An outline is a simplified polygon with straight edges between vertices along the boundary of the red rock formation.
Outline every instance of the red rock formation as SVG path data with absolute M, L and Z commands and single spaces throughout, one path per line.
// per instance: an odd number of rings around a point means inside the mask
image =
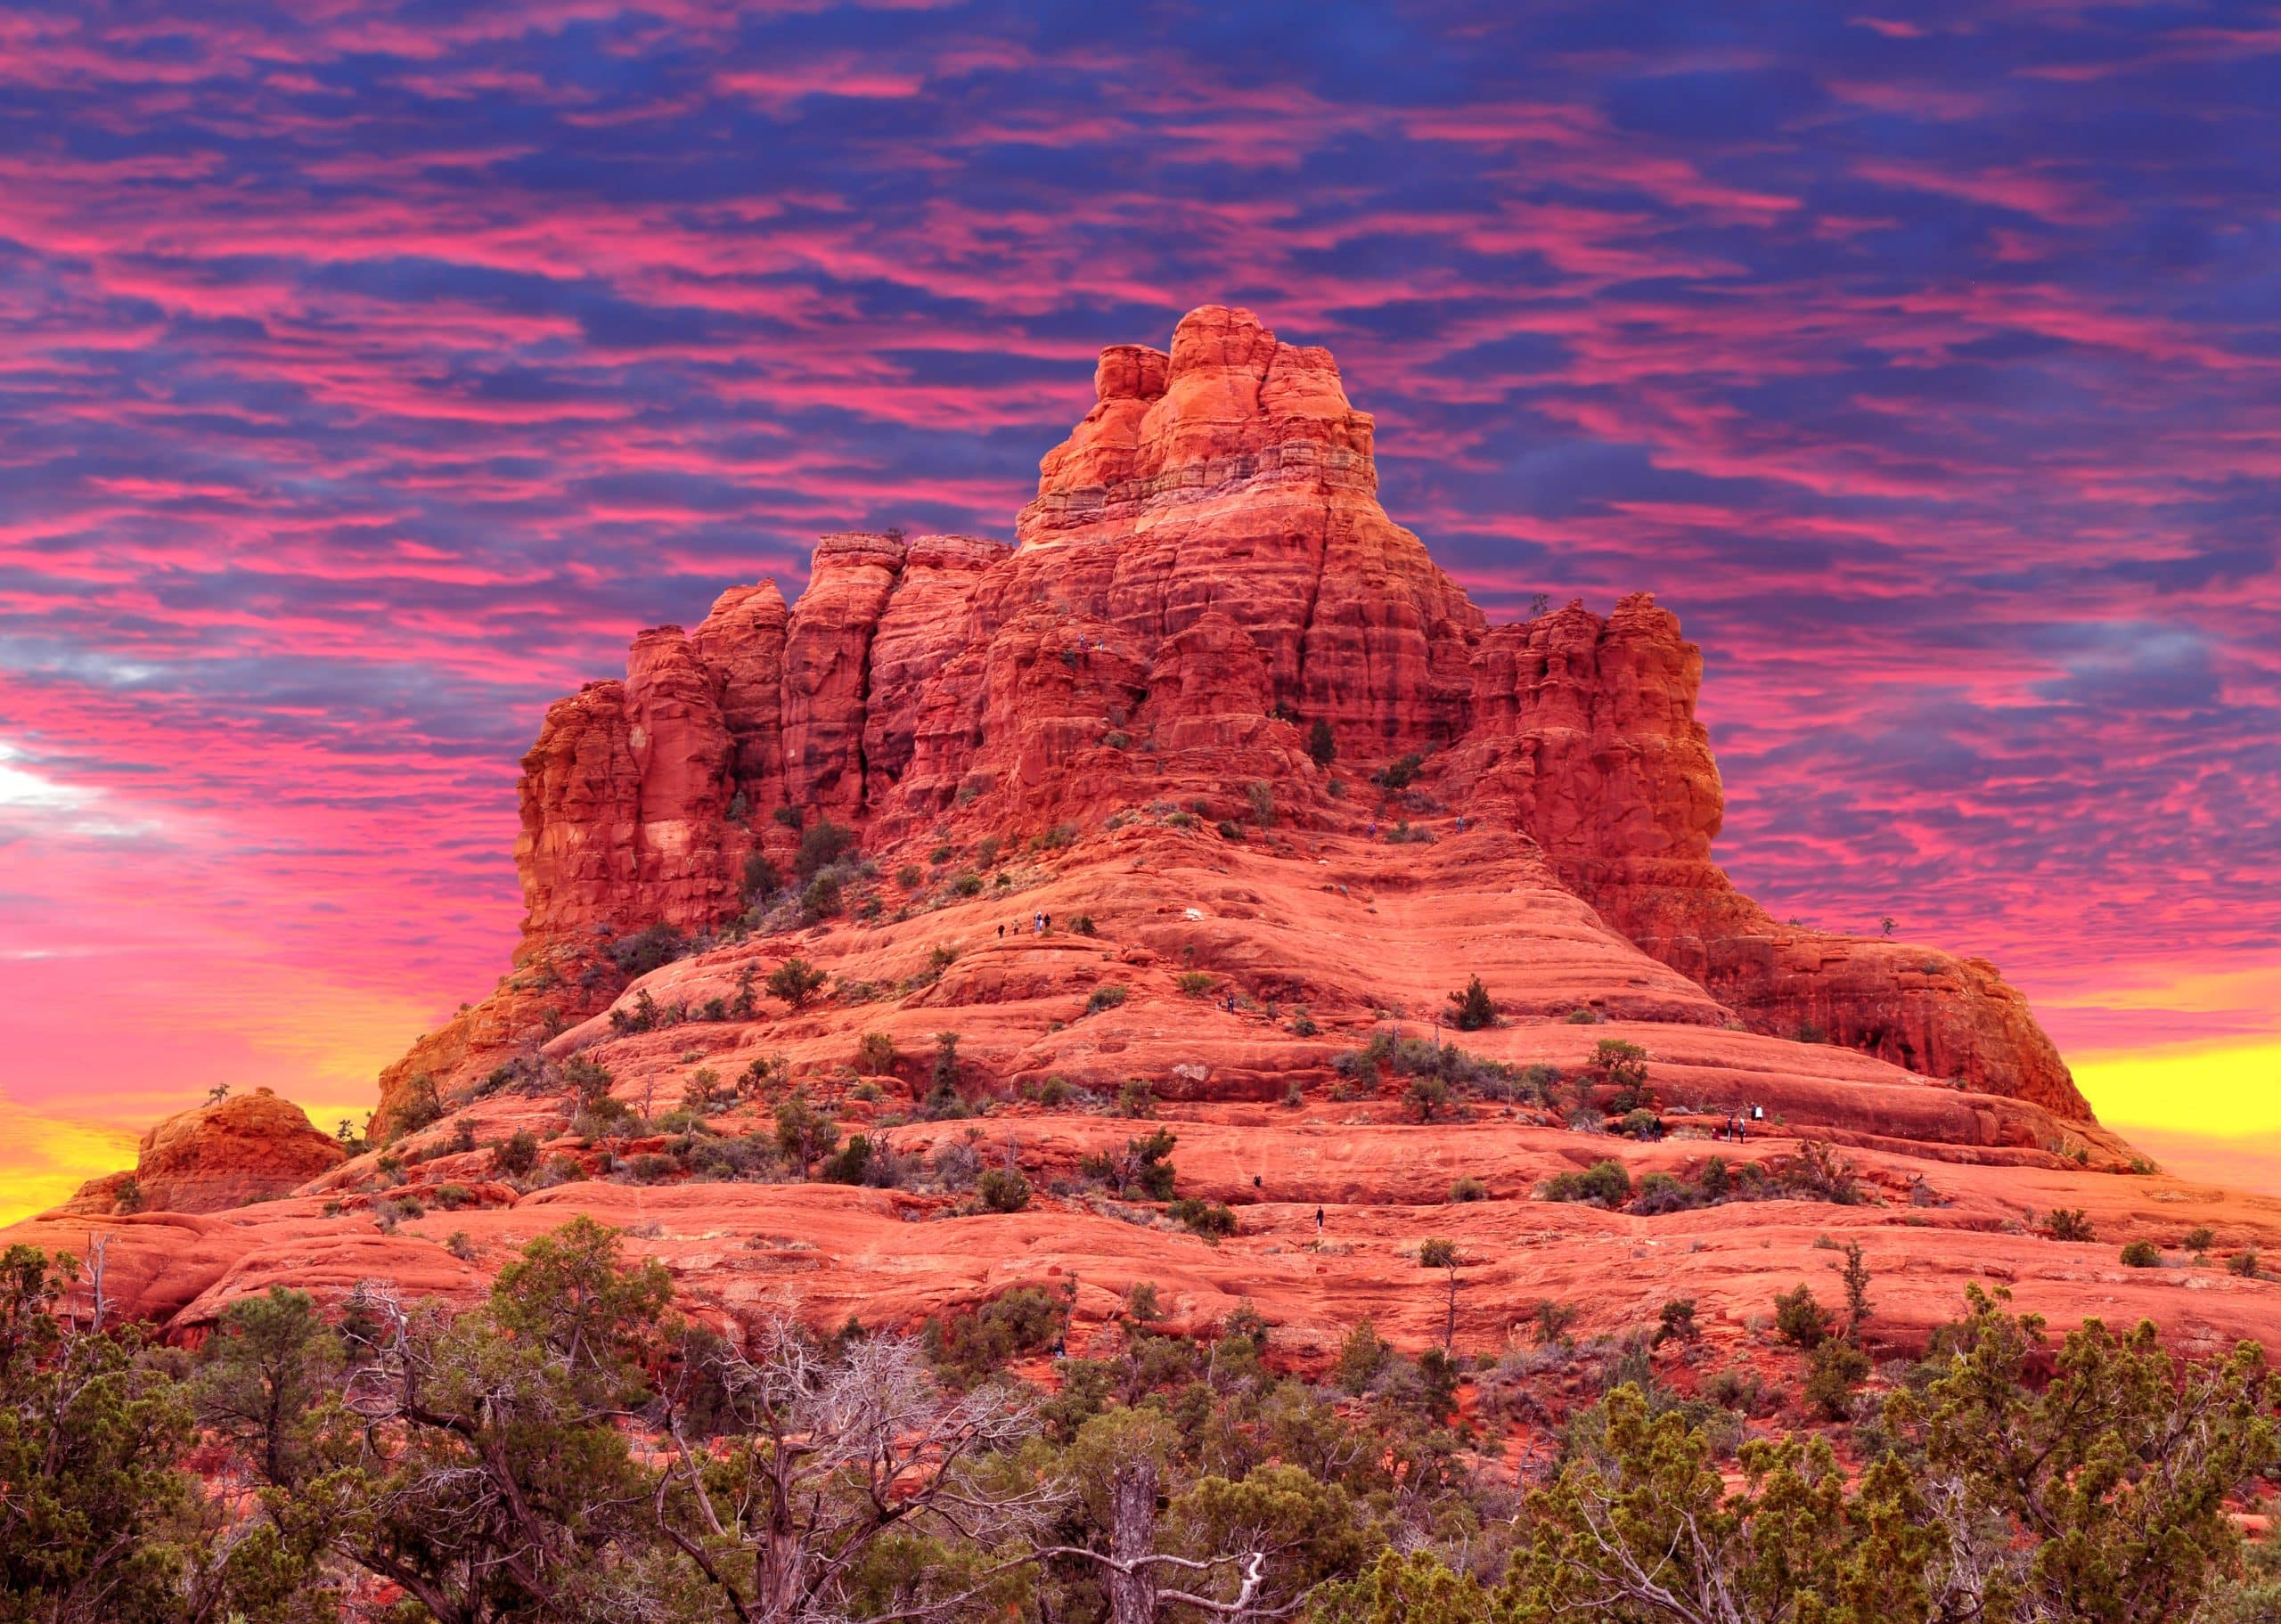
M 1039 493 L 1017 522 L 1021 549 L 992 600 L 998 606 L 1040 600 L 1065 605 L 1117 626 L 1149 648 L 1216 606 L 1238 618 L 1268 661 L 1272 703 L 1329 720 L 1348 753 L 1387 752 L 1413 739 L 1441 743 L 1461 731 L 1471 647 L 1484 620 L 1409 532 L 1393 524 L 1378 502 L 1370 417 L 1351 408 L 1329 352 L 1280 343 L 1247 311 L 1206 306 L 1182 319 L 1168 355 L 1127 347 L 1104 352 L 1097 374 L 1098 404 L 1067 440 L 1042 460 Z
M 732 589 L 723 593 L 690 639 L 692 652 L 713 676 L 717 706 L 733 747 L 730 771 L 735 796 L 743 796 L 747 820 L 758 821 L 784 803 L 782 718 L 783 658 L 789 616 L 781 593 L 772 581 Z
M 931 680 L 962 649 L 978 640 L 970 621 L 975 596 L 982 583 L 1010 555 L 1003 543 L 957 535 L 922 535 L 912 541 L 889 600 L 871 641 L 866 668 L 863 757 L 866 784 L 889 785 L 901 777 L 911 761 L 922 700 Z
M 1492 629 L 1377 503 L 1368 418 L 1350 408 L 1327 355 L 1280 344 L 1243 312 L 1200 310 L 1171 347 L 1105 352 L 1094 410 L 1045 463 L 1015 552 L 967 537 L 829 537 L 795 609 L 768 583 L 724 593 L 692 634 L 661 627 L 635 640 L 625 675 L 558 702 L 525 763 L 520 866 L 530 918 L 512 975 L 388 1070 L 379 1123 L 401 1166 L 340 1154 L 285 1103 L 250 1096 L 160 1125 L 135 1176 L 148 1203 L 213 1212 L 118 1213 L 120 1175 L 4 1237 L 81 1253 L 101 1237 L 114 1302 L 187 1335 L 238 1300 L 284 1283 L 335 1301 L 364 1278 L 470 1302 L 523 1242 L 582 1212 L 625 1227 L 673 1271 L 684 1306 L 724 1323 L 791 1301 L 815 1324 L 903 1326 L 1028 1284 L 1074 1285 L 1073 1352 L 1108 1337 L 1132 1283 L 1156 1285 L 1173 1330 L 1204 1331 L 1247 1304 L 1271 1321 L 1278 1357 L 1325 1359 L 1361 1314 L 1410 1348 L 1439 1342 L 1445 1302 L 1417 1244 L 1446 1236 L 1469 1256 L 1456 1328 L 1466 1355 L 1510 1345 L 1519 1303 L 1573 1302 L 1588 1334 L 1639 1333 L 1683 1289 L 1721 1363 L 1764 1351 L 1755 1327 L 1777 1291 L 1827 1277 L 1829 1235 L 1861 1241 L 1877 1280 L 1872 1335 L 1901 1352 L 1956 1311 L 1966 1283 L 1996 1278 L 2052 1319 L 2151 1316 L 2193 1353 L 2255 1336 L 2281 1351 L 2281 1283 L 2204 1265 L 2122 1269 L 2114 1248 L 2212 1227 L 2220 1251 L 2281 1250 L 2281 1203 L 2131 1171 L 2131 1148 L 2096 1125 L 2023 1000 L 1983 961 L 1776 925 L 1712 862 L 1723 793 L 1696 707 L 1701 656 L 1646 594 Z M 978 1214 L 964 1191 L 699 1180 L 691 1138 L 634 1130 L 609 1146 L 584 1139 L 562 1071 L 574 1058 L 600 1063 L 634 1114 L 661 1114 L 698 1081 L 781 1077 L 906 1162 L 969 1141 L 1029 1176 L 1029 1211 Z M 1657 1214 L 1537 1200 L 1542 1180 L 1607 1157 L 1640 1177 L 1759 1163 L 1762 1192 L 1811 1139 L 1852 1158 L 1860 1202 L 1773 1198 Z M 1175 1143 L 1177 1193 L 1233 1204 L 1238 1231 L 1215 1246 L 1055 1187 L 1137 1130 L 1102 1106 L 1140 1083 Z M 789 855 L 782 805 L 859 826 L 877 877 L 851 877 L 841 916 L 702 935 L 738 910 L 747 854 Z M 1450 993 L 1479 975 L 1500 1019 L 1455 1038 L 1483 1066 L 1447 1116 L 1357 1054 L 1382 1036 L 1445 1038 Z M 1609 1039 L 1638 1047 L 1668 1138 L 1609 1134 L 1596 1051 Z M 699 935 L 693 950 L 628 983 L 604 939 L 662 919 Z M 716 1144 L 767 1142 L 781 1086 L 711 1109 Z M 900 1121 L 937 1082 L 943 1033 L 970 1119 Z M 761 992 L 794 954 L 829 972 L 826 991 L 795 1010 Z M 2061 1243 L 2022 1220 L 2062 1207 L 2088 1213 L 2098 1244 Z M 397 1171 L 453 1204 L 381 1222 Z M 517 1178 L 487 1148 L 523 1130 L 544 1146 L 543 1171 Z M 651 1156 L 672 1170 L 660 1185 L 615 1183 Z M 1374 784 L 1373 774 L 1415 751 L 1413 783 Z M 1310 758 L 1314 720 L 1331 723 L 1337 759 Z M 1745 1144 L 1708 1136 L 1755 1105 Z M 1449 1204 L 1459 1179 L 1480 1180 L 1485 1199 Z
M 636 640 L 624 683 L 597 683 L 554 706 L 525 765 L 519 865 L 528 902 L 525 960 L 659 920 L 700 933 L 740 910 L 744 856 L 759 845 L 785 856 L 793 837 L 767 814 L 782 805 L 866 828 L 874 848 L 925 836 L 947 817 L 1015 836 L 1152 802 L 1178 802 L 1229 819 L 1264 792 L 1280 818 L 1321 830 L 1448 809 L 1524 831 L 1563 885 L 1746 1024 L 1787 1036 L 1803 1031 L 2085 1120 L 2089 1113 L 2020 999 L 1990 967 L 1894 944 L 1851 941 L 1775 926 L 1711 861 L 1723 798 L 1705 732 L 1694 717 L 1702 657 L 1647 593 L 1625 597 L 1605 622 L 1581 606 L 1495 630 L 1378 502 L 1370 418 L 1351 407 L 1328 352 L 1281 343 L 1247 312 L 1206 306 L 1181 322 L 1168 353 L 1127 345 L 1102 352 L 1092 411 L 1042 462 L 1038 495 L 1018 518 L 1018 551 L 970 537 L 826 536 L 789 616 L 773 585 L 732 590 L 692 636 L 665 627 Z M 426 1069 L 462 1083 L 532 1016 L 527 995 L 511 1013 L 482 1006 L 427 1045 Z M 1410 752 L 1428 754 L 1419 795 L 1337 798 L 1376 765 Z M 1329 772 L 1307 759 L 1305 729 L 1328 722 L 1339 758 Z
M 851 534 L 825 536 L 814 552 L 809 585 L 792 612 L 787 642 L 783 717 L 788 797 L 794 805 L 846 820 L 861 812 L 865 801 L 865 776 L 861 745 L 867 716 L 870 649 L 907 558 L 907 544 L 896 536 Z
M 344 1161 L 346 1154 L 337 1140 L 314 1128 L 301 1109 L 264 1088 L 166 1117 L 142 1137 L 135 1169 L 88 1182 L 58 1213 L 101 1215 L 134 1212 L 200 1213 L 224 1212 L 285 1194 Z

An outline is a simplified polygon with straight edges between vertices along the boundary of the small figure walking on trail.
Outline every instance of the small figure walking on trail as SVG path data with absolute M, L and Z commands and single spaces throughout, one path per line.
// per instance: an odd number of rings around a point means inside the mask
M 1051 913 L 1042 913 L 1041 917 L 1042 923 L 1041 927 L 1042 931 L 1051 931 Z
M 1315 1222 L 1319 1236 L 1323 1232 L 1325 1222 L 1325 1215 L 1324 1209 L 1319 1205 L 1315 1214 Z
M 1002 922 L 997 927 L 997 936 L 1001 939 L 1004 937 L 1005 927 Z
M 1751 1119 L 1755 1122 L 1762 1122 L 1765 1119 L 1762 1105 L 1754 1104 L 1751 1108 Z
M 1456 820 L 1456 833 L 1462 835 L 1465 831 L 1466 820 L 1463 815 L 1459 815 Z
M 1034 914 L 1034 934 L 1042 934 L 1044 927 L 1044 917 L 1042 911 Z
M 1367 834 L 1369 838 L 1376 839 L 1378 833 L 1378 825 L 1376 820 L 1371 820 L 1368 825 Z

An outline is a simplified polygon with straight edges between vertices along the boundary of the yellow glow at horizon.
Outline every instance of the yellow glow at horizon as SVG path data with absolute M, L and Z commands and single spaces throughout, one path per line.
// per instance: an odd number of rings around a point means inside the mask
M 138 1133 L 36 1112 L 0 1097 L 0 1224 L 11 1223 L 53 1206 L 69 1197 L 86 1179 L 134 1166 Z
M 2074 1078 L 2103 1123 L 2121 1129 L 2135 1123 L 2189 1131 L 2206 1138 L 2228 1138 L 2281 1132 L 2281 1041 L 2228 1048 L 2200 1047 L 2090 1055 L 2073 1064 Z

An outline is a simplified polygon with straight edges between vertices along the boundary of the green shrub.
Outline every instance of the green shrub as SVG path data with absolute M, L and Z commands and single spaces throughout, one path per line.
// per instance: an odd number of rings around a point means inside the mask
M 1631 1177 L 1620 1162 L 1606 1158 L 1580 1171 L 1563 1172 L 1547 1182 L 1543 1191 L 1544 1198 L 1550 1201 L 1586 1203 L 1613 1207 L 1629 1199 L 1632 1191 Z
M 1227 1206 L 1194 1198 L 1181 1198 L 1172 1202 L 1167 1208 L 1167 1215 L 1186 1228 L 1205 1238 L 1215 1240 L 1234 1234 L 1237 1225 L 1235 1215 Z
M 2046 1214 L 2044 1224 L 2050 1237 L 2057 1241 L 2073 1243 L 2088 1243 L 2097 1239 L 2094 1227 L 2082 1209 L 2054 1208 Z
M 1182 994 L 1193 998 L 1204 997 L 1213 990 L 1215 979 L 1210 973 L 1198 970 L 1189 970 L 1181 973 L 1176 979 L 1176 986 Z
M 1834 1329 L 1834 1316 L 1817 1301 L 1810 1286 L 1803 1282 L 1790 1292 L 1775 1297 L 1776 1328 L 1784 1340 L 1810 1351 L 1829 1338 Z
M 2207 1252 L 2215 1243 L 2214 1230 L 2207 1227 L 2197 1227 L 2187 1231 L 2181 1239 L 2180 1245 L 2187 1251 L 2196 1253 Z
M 1485 1184 L 1479 1179 L 1468 1176 L 1459 1178 L 1451 1185 L 1449 1198 L 1451 1202 L 1464 1204 L 1486 1200 L 1488 1193 Z
M 1319 767 L 1328 767 L 1336 757 L 1337 749 L 1334 733 L 1326 719 L 1318 716 L 1310 728 L 1307 747 L 1309 756 Z
M 626 1165 L 626 1171 L 634 1181 L 645 1184 L 657 1182 L 671 1176 L 678 1171 L 678 1165 L 671 1155 L 654 1153 L 643 1153 L 634 1156 Z
M 743 899 L 748 907 L 764 903 L 782 889 L 785 882 L 781 873 L 764 852 L 756 851 L 748 854 L 743 864 Z
M 897 869 L 895 877 L 898 885 L 906 890 L 917 890 L 924 882 L 925 877 L 922 869 L 917 864 L 904 864 Z
M 969 898 L 978 895 L 984 888 L 984 883 L 979 874 L 974 870 L 969 869 L 961 872 L 952 883 L 952 889 L 957 895 L 963 898 Z
M 839 915 L 843 906 L 843 890 L 841 881 L 835 874 L 822 873 L 817 875 L 807 883 L 801 894 L 801 912 L 804 922 L 813 924 Z
M 1868 1354 L 1846 1341 L 1831 1336 L 1813 1347 L 1809 1373 L 1802 1389 L 1803 1396 L 1824 1418 L 1832 1421 L 1844 1420 L 1851 1412 L 1853 1392 L 1871 1372 Z
M 892 1037 L 883 1032 L 873 1031 L 863 1033 L 858 1041 L 854 1064 L 859 1073 L 868 1076 L 893 1074 L 901 1057 Z
M 768 975 L 765 983 L 767 991 L 795 1011 L 803 1009 L 817 997 L 828 980 L 827 973 L 797 955 L 788 959 Z
M 2160 1268 L 2162 1261 L 2160 1250 L 2150 1241 L 2144 1239 L 2133 1239 L 2121 1249 L 2120 1261 L 2126 1266 L 2135 1268 Z
M 1159 1128 L 1146 1137 L 1129 1138 L 1123 1153 L 1098 1153 L 1081 1158 L 1078 1166 L 1082 1177 L 1103 1185 L 1120 1196 L 1136 1194 L 1146 1199 L 1163 1201 L 1172 1199 L 1175 1171 L 1167 1159 L 1177 1140 L 1169 1130 Z
M 1637 1193 L 1627 1209 L 1636 1215 L 1649 1217 L 1693 1209 L 1705 1204 L 1705 1197 L 1700 1188 L 1666 1172 L 1650 1171 L 1642 1176 L 1637 1186 Z
M 2260 1273 L 2260 1256 L 2254 1246 L 2244 1249 L 2228 1260 L 2227 1268 L 2230 1273 L 2245 1277 L 2257 1278 Z
M 835 824 L 826 816 L 802 833 L 795 862 L 796 873 L 804 883 L 811 880 L 822 869 L 837 862 L 855 849 L 856 838 L 854 831 Z
M 1049 1349 L 1063 1333 L 1066 1306 L 1063 1299 L 1039 1287 L 1018 1286 L 968 1315 L 930 1320 L 922 1339 L 930 1356 L 952 1379 L 969 1383 L 985 1380 L 1016 1357 Z
M 511 1178 L 528 1174 L 537 1164 L 540 1146 L 536 1138 L 528 1129 L 519 1129 L 511 1135 L 493 1146 L 494 1170 Z
M 1026 1178 L 1017 1170 L 1007 1168 L 990 1169 L 981 1174 L 977 1186 L 977 1194 L 984 1207 L 993 1213 L 1009 1214 L 1024 1211 L 1031 1201 L 1032 1188 Z
M 1128 1000 L 1129 992 L 1125 986 L 1111 983 L 1104 983 L 1095 987 L 1089 997 L 1085 1008 L 1087 1014 L 1096 1014 L 1122 1005 Z
M 1416 779 L 1426 760 L 1422 753 L 1411 752 L 1397 759 L 1374 775 L 1373 781 L 1386 789 L 1398 790 L 1408 788 Z
M 1464 992 L 1449 993 L 1449 1000 L 1454 1007 L 1450 1020 L 1451 1026 L 1461 1031 L 1479 1031 L 1494 1025 L 1496 1018 L 1494 1005 L 1481 978 L 1476 975 L 1471 976 Z

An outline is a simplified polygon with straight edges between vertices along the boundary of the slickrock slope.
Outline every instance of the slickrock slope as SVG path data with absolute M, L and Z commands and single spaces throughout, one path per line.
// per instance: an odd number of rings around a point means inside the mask
M 514 967 L 498 988 L 388 1070 L 372 1153 L 314 1169 L 295 1197 L 206 1219 L 150 1214 L 111 1220 L 113 1277 L 140 1310 L 191 1332 L 238 1296 L 280 1281 L 339 1290 L 367 1276 L 464 1296 L 519 1242 L 580 1211 L 634 1226 L 700 1311 L 730 1318 L 789 1295 L 820 1320 L 899 1324 L 1024 1283 L 1075 1284 L 1081 1334 L 1099 1330 L 1134 1281 L 1156 1281 L 1178 1323 L 1205 1326 L 1249 1298 L 1295 1351 L 1320 1351 L 1364 1312 L 1414 1345 L 1435 1336 L 1442 1305 L 1416 1245 L 1446 1235 L 1468 1254 L 1459 1327 L 1475 1351 L 1501 1345 L 1541 1297 L 1576 1302 L 1586 1330 L 1629 1329 L 1683 1293 L 1720 1335 L 1747 1340 L 1775 1288 L 1828 1277 L 1821 1236 L 1861 1236 L 1878 1277 L 1878 1334 L 1902 1346 L 1955 1311 L 1966 1280 L 2001 1279 L 2054 1319 L 2151 1313 L 2183 1342 L 2281 1334 L 2281 1287 L 2220 1265 L 2245 1248 L 2281 1246 L 2281 1204 L 2153 1176 L 2091 1114 L 2021 998 L 1983 961 L 1777 925 L 1715 866 L 1723 791 L 1696 706 L 1701 655 L 1647 593 L 1493 628 L 1378 502 L 1370 418 L 1351 406 L 1329 354 L 1281 343 L 1247 312 L 1206 307 L 1182 321 L 1169 347 L 1104 351 L 1092 410 L 1045 461 L 1014 546 L 960 536 L 830 535 L 796 605 L 767 583 L 725 592 L 699 626 L 642 632 L 625 673 L 556 703 L 524 763 L 518 863 L 529 910 Z M 1210 1245 L 1102 1173 L 1100 1161 L 1159 1125 L 1172 1134 L 1178 1193 L 1232 1206 L 1237 1232 Z M 867 1143 L 871 1188 L 797 1181 L 773 1149 L 775 1114 L 794 1091 Z M 1545 1181 L 1605 1159 L 1702 1193 L 1732 1176 L 1757 1200 L 1658 1196 L 1625 1211 L 1542 1199 Z M 2211 1259 L 2125 1270 L 2117 1246 L 2216 1229 Z M 1027 1210 L 982 1212 L 972 1184 L 985 1163 L 1024 1174 Z M 1443 1098 L 1405 1075 L 1438 1036 L 1463 1045 Z M 1496 1024 L 1451 1034 L 1449 994 L 1480 976 Z M 20 1226 L 14 1236 L 81 1246 L 85 1208 Z M 1644 1094 L 1610 1073 L 1606 1041 L 1644 1054 Z M 792 1003 L 769 980 L 797 958 L 824 975 Z M 2082 1210 L 2095 1245 L 2047 1238 L 2057 1208 Z M 838 860 L 814 840 L 823 819 L 853 832 L 861 854 Z M 1617 1135 L 1636 1104 L 1662 1131 Z M 1713 1137 L 1755 1106 L 1746 1143 Z

